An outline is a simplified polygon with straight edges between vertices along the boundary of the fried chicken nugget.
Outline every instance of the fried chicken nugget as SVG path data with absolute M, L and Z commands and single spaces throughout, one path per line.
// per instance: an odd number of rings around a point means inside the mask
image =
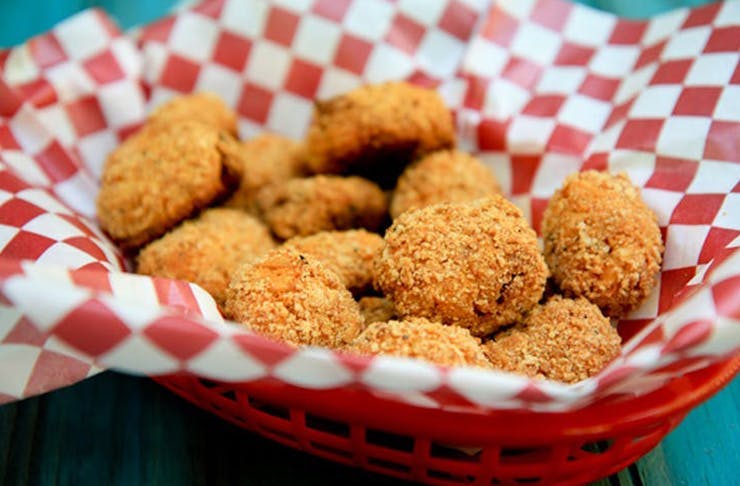
M 353 294 L 358 295 L 368 290 L 372 285 L 373 276 L 374 260 L 379 254 L 384 243 L 383 238 L 377 234 L 360 229 L 358 230 L 320 232 L 309 236 L 293 238 L 285 242 L 284 246 L 293 248 L 305 255 L 309 255 L 320 261 L 325 267 L 339 276 L 342 282 Z
M 597 306 L 582 298 L 574 300 L 556 296 L 543 305 L 535 308 L 522 323 L 500 333 L 483 345 L 484 352 L 495 368 L 522 374 L 532 377 L 546 378 L 573 384 L 596 374 L 620 353 L 621 338 Z
M 210 92 L 200 92 L 194 94 L 175 97 L 154 109 L 148 118 L 146 126 L 149 128 L 169 125 L 185 121 L 198 121 L 215 128 L 228 132 L 234 137 L 238 136 L 237 117 L 234 111 L 227 106 L 218 95 Z
M 469 329 L 474 336 L 483 336 L 519 319 L 537 303 L 543 293 L 548 272 L 543 258 L 538 249 L 536 235 L 515 205 L 498 195 L 469 202 L 441 203 L 401 214 L 386 233 L 384 247 L 375 269 L 375 285 L 393 302 L 402 317 L 419 316 L 447 324 L 455 324 Z
M 255 200 L 261 214 L 276 236 L 283 239 L 287 239 L 297 236 L 307 236 L 321 231 L 366 228 L 370 230 L 377 230 L 387 217 L 387 198 L 381 189 L 370 181 L 357 177 L 323 176 L 315 176 L 301 179 L 293 179 L 265 187 L 258 192 Z
M 142 274 L 190 281 L 200 285 L 213 296 L 219 308 L 223 308 L 226 290 L 233 272 L 240 264 L 251 262 L 276 246 L 267 227 L 258 219 L 237 209 L 215 208 L 204 211 L 198 218 L 185 222 L 161 238 L 147 245 L 137 256 L 137 272 Z
M 594 171 L 587 171 L 569 176 L 561 188 L 551 198 L 543 215 L 542 230 L 545 257 L 556 283 L 567 296 L 582 296 L 599 306 L 606 316 L 616 318 L 622 317 L 642 303 L 656 284 L 662 260 L 663 243 L 655 215 L 642 200 L 639 191 L 624 174 L 613 175 Z
M 109 155 L 104 166 L 97 201 L 97 215 L 102 229 L 124 249 L 135 249 L 161 236 L 168 230 L 234 189 L 241 176 L 242 164 L 234 155 L 235 140 L 226 133 L 198 122 L 181 122 L 154 130 L 143 130 L 127 139 Z
M 399 321 L 375 322 L 371 324 L 348 346 L 347 350 L 362 354 L 384 354 L 421 359 L 445 366 L 472 366 L 492 368 L 482 350 L 479 339 L 472 336 L 468 330 L 457 326 L 448 326 L 419 317 Z
M 376 322 L 383 322 L 395 319 L 397 318 L 396 312 L 392 302 L 386 298 L 375 296 L 364 296 L 359 299 L 358 304 L 366 325 Z
M 467 153 L 455 150 L 445 150 L 429 154 L 407 167 L 399 178 L 390 203 L 390 214 L 394 218 L 406 211 L 442 202 L 457 202 L 468 201 L 500 193 L 500 187 L 491 170 L 478 159 Z
M 306 171 L 303 159 L 303 144 L 278 134 L 266 133 L 258 136 L 241 144 L 241 158 L 244 163 L 243 175 L 239 187 L 225 204 L 226 206 L 242 208 L 252 213 L 257 214 L 255 199 L 256 194 L 262 187 L 294 178 L 304 176 Z
M 403 82 L 387 82 L 381 84 L 367 85 L 326 101 L 316 102 L 314 115 L 306 140 L 308 165 L 316 173 L 342 173 L 359 170 L 361 174 L 369 176 L 374 173 L 394 173 L 393 180 L 411 159 L 436 150 L 450 148 L 455 145 L 455 132 L 452 116 L 442 99 L 434 90 L 419 87 Z
M 242 265 L 235 273 L 227 290 L 225 309 L 226 316 L 245 325 L 256 332 L 296 345 L 310 345 L 334 347 L 343 347 L 357 336 L 363 326 L 363 320 L 357 304 L 337 276 L 312 257 L 290 248 L 278 248 L 270 252 L 252 265 Z

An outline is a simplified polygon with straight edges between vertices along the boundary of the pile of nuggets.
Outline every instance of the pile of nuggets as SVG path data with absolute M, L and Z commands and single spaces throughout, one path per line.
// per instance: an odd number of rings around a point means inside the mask
M 664 248 L 656 219 L 626 176 L 589 171 L 569 176 L 548 203 L 542 223 L 543 252 L 536 234 L 517 207 L 501 195 L 500 185 L 488 167 L 473 155 L 457 150 L 453 118 L 436 92 L 401 82 L 365 86 L 317 105 L 306 139 L 298 141 L 270 133 L 244 141 L 237 140 L 237 116 L 215 95 L 203 93 L 173 99 L 154 110 L 142 128 L 111 153 L 105 164 L 97 206 L 99 221 L 105 232 L 135 258 L 138 273 L 191 281 L 208 290 L 224 315 L 256 332 L 298 346 L 323 346 L 358 354 L 387 354 L 422 359 L 446 366 L 472 366 L 497 369 L 570 383 L 595 375 L 620 352 L 620 339 L 610 319 L 618 320 L 644 301 L 655 285 Z

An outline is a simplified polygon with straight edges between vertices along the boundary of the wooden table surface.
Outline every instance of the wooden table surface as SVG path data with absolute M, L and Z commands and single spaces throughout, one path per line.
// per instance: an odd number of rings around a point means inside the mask
M 323 485 L 410 484 L 337 464 L 282 446 L 223 421 L 191 405 L 148 379 L 106 372 L 71 387 L 0 407 L 0 485 L 185 485 L 280 485 L 284 484 Z M 737 443 L 739 438 L 740 379 L 736 379 L 716 396 L 691 412 L 684 422 L 657 447 L 636 464 L 614 476 L 596 483 L 602 486 L 635 485 L 739 485 L 740 453 Z
M 147 379 L 107 372 L 74 386 L 38 397 L 0 407 L 0 485 L 51 484 L 65 485 L 220 484 L 269 485 L 274 484 L 408 484 L 328 462 L 276 444 L 224 422 L 194 407 Z M 740 485 L 740 451 L 737 444 L 739 436 L 740 379 L 736 379 L 713 399 L 698 408 L 654 450 L 633 466 L 597 485 Z M 92 5 L 102 5 L 125 27 L 154 19 L 174 5 L 178 0 L 155 0 L 144 2 L 127 2 L 119 0 L 62 0 L 48 3 L 40 10 L 22 2 L 0 2 L 3 24 L 0 34 L 0 45 L 9 46 L 43 30 L 76 11 Z M 704 3 L 708 0 L 663 0 L 648 2 L 614 2 L 610 0 L 579 0 L 586 3 L 630 15 L 645 16 L 679 5 Z

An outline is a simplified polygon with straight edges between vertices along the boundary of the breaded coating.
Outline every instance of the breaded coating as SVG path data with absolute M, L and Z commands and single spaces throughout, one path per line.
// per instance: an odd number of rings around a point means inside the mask
M 663 245 L 656 217 L 641 198 L 639 191 L 624 174 L 613 175 L 594 171 L 573 174 L 565 180 L 563 187 L 552 196 L 543 215 L 542 230 L 545 257 L 556 283 L 568 297 L 582 296 L 599 306 L 606 316 L 616 318 L 622 317 L 642 303 L 656 284 L 662 260 Z
M 367 85 L 326 101 L 316 102 L 313 120 L 306 139 L 308 165 L 316 173 L 342 173 L 358 171 L 364 175 L 394 172 L 394 180 L 406 164 L 414 158 L 433 151 L 453 147 L 455 143 L 455 132 L 452 115 L 436 91 L 401 82 L 387 82 L 381 84 Z
M 204 211 L 198 218 L 185 222 L 161 238 L 147 245 L 139 254 L 137 260 L 137 272 L 143 274 L 185 280 L 198 284 L 211 294 L 219 307 L 223 308 L 226 290 L 232 274 L 239 265 L 253 261 L 276 246 L 268 229 L 262 222 L 238 209 L 215 208 Z
M 255 200 L 261 214 L 276 236 L 283 239 L 287 239 L 297 236 L 307 236 L 321 231 L 363 228 L 376 231 L 387 217 L 387 198 L 381 189 L 370 181 L 357 177 L 323 176 L 316 176 L 308 178 L 293 179 L 268 186 L 259 191 Z
M 596 374 L 620 353 L 620 336 L 597 306 L 582 298 L 574 300 L 557 296 L 532 311 L 522 323 L 500 333 L 483 345 L 484 352 L 495 368 L 501 369 L 530 376 L 572 383 L 585 379 Z
M 498 195 L 469 202 L 441 203 L 401 214 L 385 234 L 386 244 L 376 265 L 376 288 L 393 301 L 400 316 L 418 316 L 448 324 L 454 324 L 468 328 L 474 336 L 484 336 L 519 319 L 537 303 L 543 293 L 548 272 L 543 258 L 538 249 L 536 235 L 515 205 Z
M 227 290 L 225 313 L 227 317 L 244 324 L 254 331 L 292 344 L 337 347 L 345 346 L 357 336 L 364 324 L 357 304 L 337 276 L 312 257 L 289 248 L 277 248 L 252 265 L 244 265 L 237 269 Z
M 148 118 L 147 123 L 148 128 L 188 121 L 198 121 L 210 126 L 227 132 L 236 138 L 238 134 L 236 113 L 224 103 L 218 95 L 210 92 L 199 92 L 199 93 L 175 97 L 154 109 Z
M 312 256 L 318 260 L 328 269 L 337 274 L 344 285 L 355 295 L 361 294 L 371 288 L 373 279 L 374 260 L 379 254 L 384 244 L 383 237 L 360 228 L 359 230 L 336 231 L 321 232 L 309 236 L 293 238 L 285 242 L 284 246 L 294 248 L 303 254 Z
M 303 144 L 278 134 L 264 133 L 241 144 L 241 158 L 244 164 L 243 175 L 239 187 L 225 204 L 226 206 L 242 208 L 256 215 L 255 195 L 262 187 L 294 178 L 304 176 L 306 172 L 303 159 Z
M 384 322 L 397 318 L 396 312 L 392 302 L 386 298 L 375 296 L 363 296 L 358 302 L 360 310 L 366 325 L 376 322 Z
M 432 153 L 409 165 L 399 178 L 390 203 L 390 214 L 394 218 L 406 211 L 442 202 L 457 202 L 468 201 L 500 193 L 500 187 L 493 173 L 478 159 L 467 153 L 456 150 L 445 150 Z
M 479 339 L 472 336 L 468 330 L 457 326 L 448 326 L 419 317 L 399 321 L 376 322 L 369 325 L 351 344 L 347 350 L 362 354 L 383 354 L 420 359 L 444 366 L 472 366 L 492 368 L 482 350 Z
M 108 156 L 103 170 L 97 202 L 97 215 L 101 228 L 124 249 L 137 248 L 162 235 L 171 228 L 234 189 L 241 176 L 242 163 L 234 158 L 233 151 L 237 142 L 227 133 L 197 122 L 182 122 L 155 130 L 143 130 L 126 140 Z

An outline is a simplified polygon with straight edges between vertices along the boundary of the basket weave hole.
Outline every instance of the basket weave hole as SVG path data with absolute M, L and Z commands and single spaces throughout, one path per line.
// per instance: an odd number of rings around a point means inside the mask
M 595 455 L 600 455 L 606 453 L 613 447 L 615 440 L 611 438 L 607 439 L 602 439 L 585 442 L 575 448 L 568 456 L 568 461 L 574 461 Z
M 476 463 L 481 461 L 481 447 L 465 446 L 452 446 L 431 442 L 430 456 L 433 458 Z
M 546 462 L 552 455 L 553 449 L 548 446 L 538 446 L 536 447 L 505 447 L 501 448 L 498 459 L 500 465 L 511 465 L 530 464 L 534 462 L 539 463 Z
M 395 451 L 412 452 L 414 447 L 414 438 L 412 437 L 374 429 L 366 429 L 365 439 L 367 443 L 385 449 L 390 449 Z
M 305 415 L 305 426 L 306 428 L 315 430 L 344 438 L 348 438 L 350 434 L 349 424 L 322 417 L 307 413 Z
M 290 413 L 288 408 L 270 403 L 267 403 L 253 397 L 249 397 L 248 401 L 250 406 L 255 410 L 267 415 L 278 418 L 286 420 L 290 420 Z

